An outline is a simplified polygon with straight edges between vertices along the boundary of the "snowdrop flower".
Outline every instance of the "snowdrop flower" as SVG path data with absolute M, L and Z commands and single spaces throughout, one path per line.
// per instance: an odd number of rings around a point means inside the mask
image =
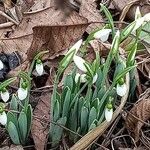
M 7 121 L 7 116 L 5 112 L 3 111 L 4 112 L 0 113 L 0 122 L 2 125 L 6 125 Z
M 43 64 L 41 60 L 39 59 L 37 59 L 36 62 L 36 70 L 39 76 L 41 76 L 43 74 L 44 70 Z
M 86 63 L 84 59 L 76 55 L 75 54 L 73 58 L 74 62 L 79 69 L 84 72 L 87 72 L 87 70 L 85 66 L 85 62 Z
M 5 106 L 3 103 L 0 103 L 0 124 L 5 125 L 6 125 L 7 121 L 7 116 L 4 110 Z
M 9 99 L 10 95 L 7 89 L 5 88 L 3 88 L 1 92 L 1 97 L 4 102 L 7 102 Z
M 106 121 L 109 122 L 111 121 L 113 114 L 113 107 L 111 101 L 109 101 L 106 106 L 105 110 L 104 111 Z
M 139 6 L 136 8 L 135 15 L 135 20 L 138 20 L 136 19 L 141 18 L 141 14 Z
M 117 85 L 116 90 L 118 95 L 122 97 L 126 94 L 127 90 L 127 87 L 125 82 L 124 84 L 124 79 L 122 78 Z
M 24 100 L 27 96 L 28 94 L 28 90 L 27 85 L 24 81 L 21 86 L 18 90 L 18 97 L 20 100 Z
M 97 31 L 94 35 L 93 37 L 96 39 L 100 39 L 102 42 L 106 42 L 108 39 L 109 35 L 111 31 L 111 29 L 104 29 Z
M 4 67 L 4 65 L 2 61 L 0 59 L 0 69 L 1 71 Z
M 76 54 L 81 46 L 83 41 L 81 38 L 80 40 L 73 45 L 69 50 L 66 55 L 70 53 L 75 50 L 76 50 L 75 53 Z
M 75 77 L 75 81 L 77 84 L 80 78 L 80 82 L 82 83 L 85 83 L 87 81 L 86 76 L 86 74 L 81 74 L 77 73 Z

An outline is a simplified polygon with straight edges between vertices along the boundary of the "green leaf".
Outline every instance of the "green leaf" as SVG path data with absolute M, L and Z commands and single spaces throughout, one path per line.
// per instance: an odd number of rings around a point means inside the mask
M 101 8 L 104 12 L 109 22 L 110 26 L 112 30 L 112 34 L 113 38 L 115 34 L 115 29 L 113 19 L 111 14 L 107 8 L 104 6 L 106 5 L 100 4 Z
M 65 98 L 63 108 L 62 117 L 67 117 L 70 109 L 71 93 L 71 89 L 70 91 L 69 87 L 66 88 L 68 88 Z
M 128 25 L 128 26 L 123 29 L 121 33 L 120 42 L 122 42 L 124 40 L 130 35 L 134 28 L 136 23 L 136 21 L 133 22 Z
M 18 111 L 18 104 L 16 96 L 13 94 L 11 99 L 10 106 L 10 110 L 13 110 Z
M 121 72 L 117 75 L 113 82 L 115 82 L 115 83 L 120 79 L 126 75 L 129 71 L 136 67 L 135 65 L 133 66 L 125 68 L 122 72 Z
M 88 107 L 87 109 L 84 105 L 81 110 L 81 130 L 83 134 L 85 133 L 87 129 L 88 119 L 88 112 L 89 114 Z
M 51 134 L 50 135 L 52 142 L 52 147 L 58 144 L 61 139 L 61 138 L 63 134 L 63 128 L 57 125 L 53 125 L 50 132 Z M 67 119 L 66 117 L 64 117 L 60 118 L 57 122 L 57 124 L 61 124 L 59 125 L 65 126 Z
M 18 128 L 18 122 L 16 114 L 12 113 L 13 112 L 8 112 L 7 115 L 7 128 L 10 121 L 11 122 L 16 126 L 17 130 Z
M 145 46 L 150 47 L 150 22 L 147 22 L 142 28 L 142 30 L 140 34 L 139 38 Z
M 78 116 L 77 114 L 78 118 L 78 122 L 81 122 L 81 112 L 83 105 L 85 101 L 85 98 L 84 97 L 80 97 L 78 103 Z
M 94 119 L 90 126 L 88 130 L 89 131 L 95 128 L 96 128 L 98 120 L 97 122 L 96 118 L 95 121 Z
M 14 144 L 20 145 L 21 144 L 19 138 L 18 132 L 16 127 L 14 123 L 10 121 L 8 124 L 8 129 L 7 129 L 11 139 L 12 140 Z
M 57 121 L 59 119 L 60 115 L 60 105 L 58 100 L 56 100 L 54 105 L 53 114 L 53 121 Z
M 28 138 L 31 128 L 31 126 L 33 114 L 33 110 L 31 105 L 29 103 L 26 115 L 27 117 L 27 136 Z
M 12 77 L 14 78 L 9 78 L 9 79 L 1 83 L 0 84 L 0 90 L 1 90 L 9 85 L 17 79 L 17 77 Z
M 65 78 L 64 83 L 64 87 L 68 86 L 72 92 L 73 86 L 73 79 L 71 73 L 69 76 L 68 74 Z
M 93 107 L 92 107 L 89 113 L 88 126 L 89 129 L 92 123 L 97 117 L 97 112 L 95 108 Z
M 18 123 L 20 134 L 21 135 L 20 139 L 23 145 L 24 144 L 26 143 L 27 133 L 27 117 L 25 113 L 23 112 L 21 112 L 18 119 Z

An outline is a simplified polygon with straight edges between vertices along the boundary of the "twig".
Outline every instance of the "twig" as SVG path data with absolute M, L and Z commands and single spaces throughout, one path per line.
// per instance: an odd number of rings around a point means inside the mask
M 13 22 L 14 24 L 19 25 L 19 23 L 10 17 L 5 13 L 1 11 L 0 10 L 0 15 L 4 16 L 5 17 L 9 20 Z

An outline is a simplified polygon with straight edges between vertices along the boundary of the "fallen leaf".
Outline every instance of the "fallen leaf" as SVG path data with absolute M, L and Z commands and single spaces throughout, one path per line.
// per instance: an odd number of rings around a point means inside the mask
M 58 26 L 40 27 L 34 27 L 33 30 L 33 40 L 31 46 L 28 51 L 28 59 L 32 59 L 35 54 L 40 51 L 45 50 L 49 50 L 50 57 L 51 57 L 60 53 L 61 52 L 66 50 L 69 46 L 73 45 L 76 41 L 80 39 L 85 31 L 88 25 L 87 23 L 85 24 L 68 25 L 62 26 Z
M 150 119 L 150 88 L 146 90 L 146 91 L 139 100 L 130 111 L 127 116 L 125 123 L 126 123 L 126 127 L 129 131 L 130 132 L 132 133 L 135 139 L 136 142 L 137 140 L 138 142 L 139 138 L 140 131 L 145 122 Z
M 99 28 L 103 26 L 103 23 L 102 22 L 104 22 L 103 18 L 100 13 L 100 10 L 97 9 L 97 5 L 95 0 L 82 0 L 82 2 L 80 8 L 79 14 L 84 17 L 88 19 L 88 22 L 100 22 L 102 23 L 93 23 L 89 25 L 86 31 L 88 32 L 86 33 L 89 33 L 93 30 L 97 28 Z
M 32 123 L 31 131 L 32 135 L 35 145 L 36 150 L 44 150 L 45 145 L 47 144 L 47 139 L 48 139 L 47 137 L 49 132 L 49 128 L 50 112 L 50 94 L 48 93 L 49 94 L 45 94 L 40 97 L 39 100 L 38 104 L 37 104 L 33 114 L 34 114 L 34 115 Z

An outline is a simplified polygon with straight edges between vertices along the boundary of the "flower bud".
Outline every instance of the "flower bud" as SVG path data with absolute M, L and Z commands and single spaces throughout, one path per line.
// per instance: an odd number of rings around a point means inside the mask
M 41 76 L 43 74 L 44 70 L 43 64 L 41 60 L 39 59 L 37 59 L 36 62 L 36 70 L 39 76 Z
M 66 55 L 70 53 L 70 52 L 75 50 L 75 55 L 77 53 L 82 44 L 83 40 L 81 39 L 73 45 L 69 50 Z
M 1 71 L 4 67 L 4 65 L 2 61 L 0 59 L 0 69 Z
M 87 72 L 87 70 L 84 64 L 86 63 L 85 60 L 80 57 L 76 55 L 75 54 L 73 58 L 74 62 L 79 69 L 84 72 Z
M 102 42 L 106 42 L 108 39 L 109 35 L 111 31 L 111 29 L 104 29 L 97 31 L 94 35 L 93 37 L 96 39 L 100 39 Z
M 3 88 L 1 92 L 1 97 L 4 102 L 7 102 L 9 99 L 10 95 L 7 89 L 5 88 Z

